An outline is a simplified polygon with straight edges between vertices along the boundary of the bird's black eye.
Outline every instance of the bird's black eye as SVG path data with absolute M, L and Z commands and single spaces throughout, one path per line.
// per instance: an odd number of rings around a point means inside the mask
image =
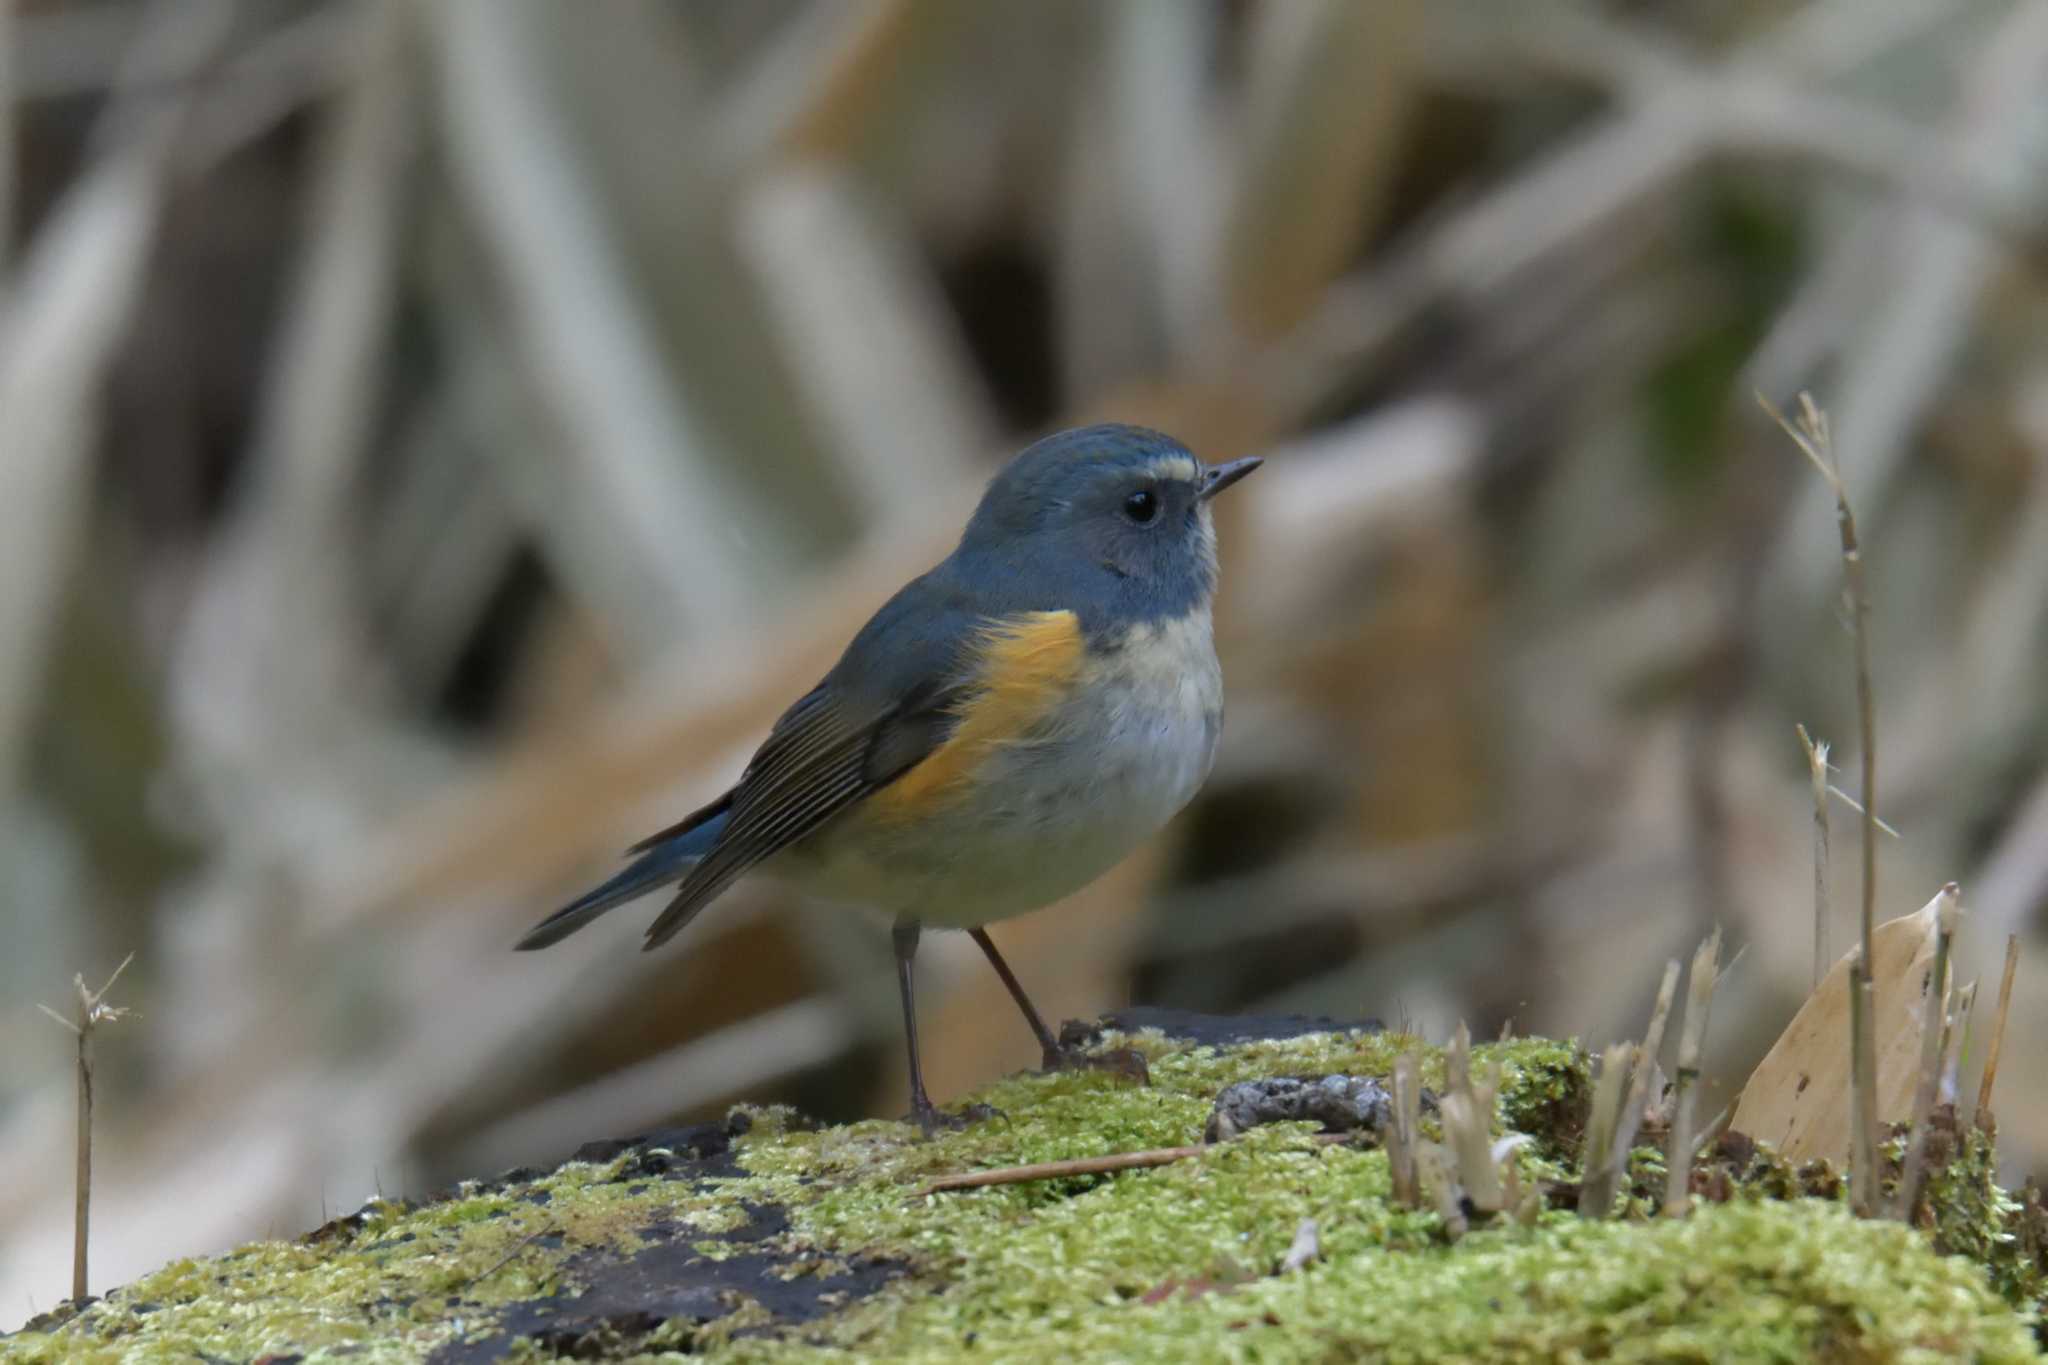
M 1157 494 L 1146 488 L 1132 493 L 1123 501 L 1123 514 L 1134 523 L 1142 525 L 1151 523 L 1157 516 L 1159 509 L 1159 502 Z

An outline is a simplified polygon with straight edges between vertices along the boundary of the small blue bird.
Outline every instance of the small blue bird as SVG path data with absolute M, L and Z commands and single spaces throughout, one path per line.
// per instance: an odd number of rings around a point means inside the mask
M 1095 880 L 1190 801 L 1210 771 L 1224 708 L 1210 613 L 1218 566 L 1209 500 L 1261 465 L 1255 457 L 1207 467 L 1170 436 L 1130 425 L 1098 425 L 1055 434 L 1022 451 L 993 479 L 951 555 L 897 592 L 862 629 L 823 680 L 782 715 L 731 791 L 628 850 L 639 856 L 622 871 L 535 926 L 516 947 L 546 948 L 612 908 L 670 882 L 681 885 L 645 934 L 649 950 L 671 938 L 741 875 L 760 865 L 822 899 L 864 905 L 894 915 L 893 943 L 907 1039 L 912 1117 L 928 1131 L 944 1120 L 927 1096 L 919 1062 L 912 965 L 924 926 L 968 930 L 1037 1035 L 1048 1070 L 1080 1061 L 1063 1052 L 982 926 L 1051 904 Z

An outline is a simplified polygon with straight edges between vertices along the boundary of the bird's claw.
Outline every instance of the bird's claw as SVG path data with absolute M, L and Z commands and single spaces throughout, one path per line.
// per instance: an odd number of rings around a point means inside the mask
M 974 1123 L 993 1118 L 1006 1117 L 1001 1110 L 986 1104 L 977 1103 L 964 1106 L 959 1111 L 947 1111 L 928 1103 L 914 1104 L 904 1121 L 917 1125 L 927 1139 L 943 1131 L 960 1131 Z

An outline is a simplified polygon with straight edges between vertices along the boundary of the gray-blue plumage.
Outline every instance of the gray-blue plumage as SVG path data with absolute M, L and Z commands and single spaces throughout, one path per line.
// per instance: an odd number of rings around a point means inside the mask
M 521 939 L 516 946 L 523 951 L 544 948 L 562 939 L 605 912 L 684 876 L 715 844 L 729 822 L 729 811 L 723 810 L 681 832 L 656 837 L 646 851 L 613 876 L 555 912 Z
M 952 554 L 880 607 L 818 686 L 784 714 L 731 793 L 634 849 L 641 856 L 616 875 L 536 926 L 518 947 L 546 947 L 617 905 L 671 881 L 683 885 L 647 934 L 650 947 L 668 938 L 737 877 L 770 857 L 821 894 L 859 899 L 906 918 L 969 925 L 1047 903 L 1093 877 L 1177 810 L 1206 774 L 1220 716 L 1221 688 L 1208 625 L 1217 564 L 1205 499 L 1221 483 L 1175 439 L 1145 428 L 1105 424 L 1050 436 L 1017 455 L 992 481 Z M 928 825 L 878 831 L 854 816 L 861 802 L 943 745 L 977 686 L 973 645 L 991 623 L 1044 612 L 1073 612 L 1092 661 L 1089 688 L 990 776 L 992 790 Z M 1140 494 L 1154 501 L 1142 522 L 1132 511 Z

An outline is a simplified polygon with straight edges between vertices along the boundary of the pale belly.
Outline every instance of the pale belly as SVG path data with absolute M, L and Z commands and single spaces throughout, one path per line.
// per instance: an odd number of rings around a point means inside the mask
M 1222 686 L 1206 613 L 1198 613 L 1091 665 L 1096 674 L 1034 732 L 990 758 L 961 797 L 915 821 L 879 818 L 857 806 L 778 859 L 773 868 L 813 894 L 944 927 L 970 927 L 1046 906 L 1092 882 L 1156 832 L 1192 798 L 1210 771 L 1222 717 Z

